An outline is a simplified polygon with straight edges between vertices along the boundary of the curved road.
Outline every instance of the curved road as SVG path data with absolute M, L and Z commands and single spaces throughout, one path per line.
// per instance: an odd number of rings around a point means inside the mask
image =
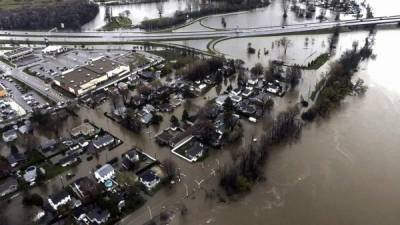
M 0 41 L 5 42 L 25 42 L 29 41 L 34 42 L 43 43 L 47 41 L 51 42 L 70 43 L 120 43 L 138 41 L 166 41 L 190 39 L 205 39 L 229 37 L 243 37 L 262 36 L 286 34 L 302 32 L 318 31 L 338 27 L 354 27 L 366 25 L 391 24 L 400 23 L 400 16 L 391 16 L 389 17 L 378 17 L 371 19 L 358 19 L 346 20 L 335 22 L 307 23 L 282 26 L 277 26 L 253 28 L 230 29 L 217 31 L 204 31 L 182 32 L 155 32 L 151 33 L 147 32 L 122 31 L 114 32 L 106 32 L 102 31 L 96 32 L 47 32 L 25 31 L 0 31 Z

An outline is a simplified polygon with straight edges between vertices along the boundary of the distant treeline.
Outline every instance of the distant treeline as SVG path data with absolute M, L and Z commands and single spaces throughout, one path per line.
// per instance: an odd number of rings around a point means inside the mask
M 64 24 L 64 28 L 67 29 L 79 30 L 81 26 L 91 21 L 98 13 L 99 9 L 97 4 L 89 3 L 89 1 L 75 0 L 64 2 L 46 6 L 39 6 L 25 7 L 12 10 L 0 10 L 0 29 L 9 30 L 38 30 L 51 29 L 55 27 L 61 28 L 61 24 Z
M 189 11 L 176 11 L 172 17 L 166 17 L 154 19 L 147 20 L 141 21 L 140 28 L 147 30 L 152 30 L 163 29 L 185 23 L 188 18 L 194 19 L 209 15 L 241 11 L 254 9 L 260 7 L 264 7 L 269 5 L 271 1 L 253 0 L 220 0 L 214 5 L 210 5 L 202 6 L 199 10 Z

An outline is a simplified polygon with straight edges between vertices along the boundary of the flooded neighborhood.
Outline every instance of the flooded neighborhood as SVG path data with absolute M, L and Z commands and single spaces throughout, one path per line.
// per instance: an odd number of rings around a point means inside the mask
M 244 224 L 385 224 L 399 224 L 400 158 L 399 143 L 400 81 L 396 67 L 400 35 L 400 3 L 395 0 L 338 1 L 332 0 L 208 1 L 184 0 L 148 1 L 82 1 L 79 8 L 88 10 L 83 16 L 69 0 L 53 3 L 44 1 L 31 8 L 36 16 L 46 13 L 54 18 L 41 24 L 34 15 L 29 23 L 13 19 L 18 13 L 22 15 L 29 6 L 9 0 L 0 4 L 0 207 L 0 225 L 44 224 L 118 224 L 122 225 L 201 224 L 235 225 Z M 68 18 L 50 13 L 51 7 L 77 12 Z

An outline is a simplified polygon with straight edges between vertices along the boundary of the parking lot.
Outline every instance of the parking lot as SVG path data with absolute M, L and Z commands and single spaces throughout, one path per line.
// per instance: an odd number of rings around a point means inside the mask
M 0 83 L 6 88 L 9 99 L 10 98 L 27 112 L 32 112 L 34 108 L 38 108 L 47 106 L 48 104 L 46 100 L 35 92 L 32 91 L 27 89 L 9 77 L 8 77 L 4 79 L 0 79 Z

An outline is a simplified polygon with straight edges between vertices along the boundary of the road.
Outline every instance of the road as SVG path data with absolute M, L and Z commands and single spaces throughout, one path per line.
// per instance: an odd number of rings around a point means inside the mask
M 339 27 L 356 27 L 366 25 L 372 25 L 385 24 L 400 23 L 400 16 L 392 16 L 388 17 L 378 17 L 371 19 L 356 19 L 333 22 L 309 23 L 295 24 L 284 26 L 278 26 L 251 28 L 230 29 L 213 31 L 174 32 L 152 32 L 154 33 L 144 32 L 127 31 L 107 32 L 102 31 L 94 32 L 49 32 L 27 31 L 0 31 L 0 41 L 7 42 L 13 41 L 16 42 L 33 42 L 44 43 L 47 41 L 51 42 L 70 43 L 123 43 L 137 41 L 157 41 L 193 39 L 230 38 L 228 37 L 245 37 L 262 36 L 288 34 L 292 33 L 317 31 Z

